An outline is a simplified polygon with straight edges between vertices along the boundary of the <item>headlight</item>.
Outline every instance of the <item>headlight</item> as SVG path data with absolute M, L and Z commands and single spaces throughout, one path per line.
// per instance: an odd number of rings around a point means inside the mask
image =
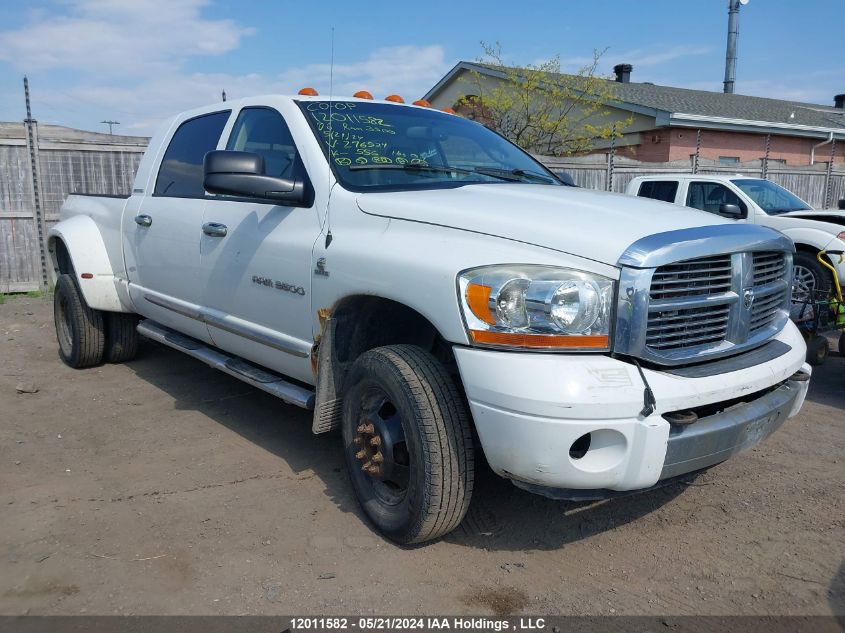
M 554 350 L 558 349 L 596 351 L 609 351 L 610 327 L 614 294 L 614 283 L 611 279 L 580 271 L 534 265 L 505 265 L 484 267 L 465 271 L 458 276 L 458 286 L 463 314 L 471 340 L 476 344 L 496 346 Z

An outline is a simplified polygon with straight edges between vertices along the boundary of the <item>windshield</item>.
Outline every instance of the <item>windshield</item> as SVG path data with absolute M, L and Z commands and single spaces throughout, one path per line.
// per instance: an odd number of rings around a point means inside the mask
M 793 211 L 810 210 L 811 208 L 802 200 L 784 188 L 768 180 L 754 179 L 738 179 L 732 181 L 764 211 L 769 215 L 776 215 Z
M 524 151 L 478 123 L 434 110 L 375 103 L 339 101 L 304 101 L 298 103 L 330 161 L 334 173 L 344 187 L 353 191 L 370 191 L 454 187 L 470 184 L 511 182 L 556 185 L 563 185 L 554 175 Z

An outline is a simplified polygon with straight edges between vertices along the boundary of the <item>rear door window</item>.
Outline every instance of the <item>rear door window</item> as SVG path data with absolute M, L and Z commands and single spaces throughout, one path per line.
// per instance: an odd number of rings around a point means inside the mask
M 644 181 L 640 186 L 637 196 L 673 203 L 675 200 L 679 183 L 676 181 Z
M 231 111 L 227 110 L 200 116 L 182 123 L 172 137 L 160 166 L 154 192 L 154 196 L 181 197 L 205 197 L 205 191 L 203 185 L 203 160 L 207 152 L 215 150 Z

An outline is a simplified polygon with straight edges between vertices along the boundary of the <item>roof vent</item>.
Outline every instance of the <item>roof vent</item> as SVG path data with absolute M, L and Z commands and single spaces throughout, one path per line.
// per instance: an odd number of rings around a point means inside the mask
M 838 109 L 845 109 L 845 94 L 839 94 L 834 96 L 834 107 Z
M 630 75 L 633 68 L 631 64 L 617 64 L 613 69 L 616 76 L 616 81 L 622 83 L 630 83 Z

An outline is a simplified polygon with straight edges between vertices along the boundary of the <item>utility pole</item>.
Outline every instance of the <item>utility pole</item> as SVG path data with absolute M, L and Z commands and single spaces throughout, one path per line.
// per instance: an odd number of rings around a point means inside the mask
M 726 57 L 724 88 L 724 93 L 734 93 L 734 87 L 736 76 L 737 54 L 737 44 L 740 6 L 748 4 L 749 0 L 728 0 L 728 27 Z
M 111 120 L 105 120 L 100 122 L 103 124 L 107 124 L 109 127 L 109 134 L 112 135 L 113 133 L 113 126 L 118 124 L 119 126 L 120 122 Z
M 39 252 L 40 268 L 41 275 L 40 286 L 44 290 L 48 289 L 49 285 L 47 262 L 46 227 L 41 201 L 40 182 L 40 167 L 39 162 L 37 121 L 32 118 L 28 79 L 25 75 L 23 80 L 24 86 L 26 113 L 25 123 L 27 147 L 29 153 L 34 215 Z

